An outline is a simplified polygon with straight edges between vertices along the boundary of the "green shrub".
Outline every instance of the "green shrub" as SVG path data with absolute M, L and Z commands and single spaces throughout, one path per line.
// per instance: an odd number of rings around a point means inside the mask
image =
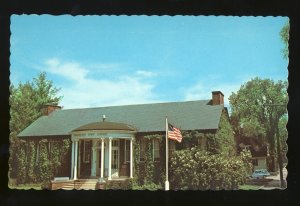
M 111 189 L 109 190 L 128 190 L 132 188 L 132 181 L 128 179 L 129 180 L 117 181 L 108 181 L 105 185 L 105 189 L 107 190 Z
M 199 149 L 194 147 L 194 148 L 174 152 L 173 156 L 170 162 L 170 183 L 171 189 L 177 189 L 206 190 L 210 189 L 214 190 L 229 189 L 238 189 L 239 185 L 244 183 L 246 179 L 246 174 L 248 169 L 246 161 L 248 161 L 248 159 L 244 157 L 243 158 L 234 156 L 230 157 L 219 154 L 211 154 L 204 152 Z
M 138 185 L 134 185 L 132 188 L 132 190 L 149 190 L 153 191 L 158 190 L 162 190 L 163 188 L 161 185 L 157 184 L 156 184 L 152 182 L 153 183 L 150 183 L 144 184 L 140 186 Z
M 48 180 L 44 180 L 46 181 L 43 181 L 41 185 L 41 189 L 46 189 L 50 190 L 51 186 L 51 182 Z
M 207 135 L 207 151 L 213 154 L 221 154 L 229 156 L 235 155 L 236 153 L 236 146 L 234 138 L 234 133 L 231 125 L 225 112 L 223 110 L 223 112 L 220 119 L 219 128 L 216 134 L 213 134 Z

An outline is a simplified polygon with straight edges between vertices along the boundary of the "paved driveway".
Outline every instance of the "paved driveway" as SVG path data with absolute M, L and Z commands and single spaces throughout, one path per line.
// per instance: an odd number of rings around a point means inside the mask
M 273 176 L 266 177 L 266 179 L 271 180 L 269 181 L 265 184 L 260 189 L 268 190 L 275 189 L 281 189 L 280 187 L 280 174 L 278 170 L 278 174 Z M 286 168 L 283 168 L 283 178 L 285 181 L 286 184 L 287 170 Z M 286 189 L 284 188 L 283 188 L 282 189 Z

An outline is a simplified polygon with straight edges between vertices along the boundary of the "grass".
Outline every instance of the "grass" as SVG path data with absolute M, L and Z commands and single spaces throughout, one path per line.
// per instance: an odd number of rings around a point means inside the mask
M 9 185 L 7 186 L 11 189 L 30 190 L 29 189 L 41 190 L 41 184 L 21 184 L 17 185 Z
M 240 185 L 239 188 L 241 190 L 257 190 L 262 186 L 252 185 L 244 184 L 246 185 Z

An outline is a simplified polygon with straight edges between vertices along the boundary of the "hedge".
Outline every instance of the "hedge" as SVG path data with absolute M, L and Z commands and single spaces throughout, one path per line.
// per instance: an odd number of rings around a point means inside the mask
M 244 151 L 238 156 L 229 157 L 221 154 L 212 154 L 203 151 L 196 147 L 192 147 L 194 148 L 179 151 L 175 151 L 171 159 L 170 164 L 170 183 L 171 189 L 209 190 L 222 190 L 220 189 L 231 190 L 238 189 L 238 186 L 245 183 L 248 171 L 251 170 L 251 155 L 249 151 Z

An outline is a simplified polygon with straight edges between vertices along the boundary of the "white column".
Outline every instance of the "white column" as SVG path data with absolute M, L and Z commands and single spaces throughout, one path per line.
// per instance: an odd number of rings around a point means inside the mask
M 75 146 L 74 144 L 75 149 L 74 162 L 74 178 L 72 179 L 77 180 L 77 167 L 78 153 L 78 140 L 75 140 Z
M 96 165 L 97 161 L 96 154 L 97 156 L 96 151 L 97 153 L 96 144 L 94 143 L 94 139 L 92 142 L 92 151 L 91 166 L 91 176 L 96 176 Z
M 112 156 L 111 158 L 112 154 L 112 138 L 109 138 L 109 148 L 108 163 L 109 163 L 108 168 L 108 180 L 111 180 L 112 179 L 111 174 L 111 166 Z
M 69 179 L 73 179 L 74 175 L 74 151 L 75 153 L 74 146 L 74 140 L 72 140 L 72 145 L 71 160 L 71 178 Z
M 103 179 L 104 175 L 103 176 L 104 172 L 104 140 L 102 137 L 101 142 L 101 179 Z
M 168 173 L 168 126 L 167 115 L 166 118 L 166 177 L 165 186 L 165 190 L 168 191 L 169 189 Z
M 80 172 L 81 168 L 80 170 L 81 166 L 81 145 L 82 141 L 79 141 L 78 144 L 79 148 L 77 149 L 79 150 L 78 153 L 79 153 L 78 158 L 78 177 L 80 177 Z
M 133 138 L 131 138 L 130 141 L 130 178 L 133 178 Z

